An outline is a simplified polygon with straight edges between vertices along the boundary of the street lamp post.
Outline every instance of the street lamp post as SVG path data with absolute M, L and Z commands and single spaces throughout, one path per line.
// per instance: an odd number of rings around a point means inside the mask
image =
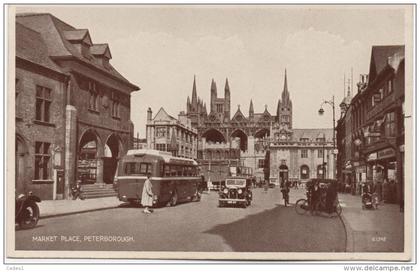
M 331 106 L 333 111 L 333 168 L 333 179 L 335 179 L 336 173 L 335 167 L 336 155 L 335 134 L 335 99 L 333 95 L 332 100 L 326 101 L 328 100 L 324 100 L 321 104 L 319 111 L 318 110 L 319 115 L 323 115 L 324 113 L 324 109 L 322 108 L 324 104 L 327 104 Z M 323 166 L 324 168 L 324 165 Z

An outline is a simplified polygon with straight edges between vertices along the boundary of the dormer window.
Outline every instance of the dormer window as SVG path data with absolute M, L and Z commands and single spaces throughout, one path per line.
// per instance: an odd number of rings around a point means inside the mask
M 90 54 L 89 50 L 92 45 L 92 41 L 88 31 L 87 29 L 74 29 L 76 30 L 64 31 L 64 35 L 66 39 L 67 40 L 76 48 L 79 54 L 80 54 L 84 57 L 90 60 L 93 58 Z
M 107 69 L 109 69 L 109 60 L 112 58 L 108 44 L 95 44 L 90 47 L 90 52 L 94 57 L 96 63 L 102 66 Z

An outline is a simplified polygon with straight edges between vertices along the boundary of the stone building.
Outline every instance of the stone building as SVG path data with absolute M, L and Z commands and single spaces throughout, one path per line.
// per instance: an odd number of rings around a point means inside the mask
M 210 112 L 207 113 L 206 104 L 197 96 L 196 81 L 195 76 L 192 91 L 192 100 L 187 97 L 187 114 L 192 120 L 192 124 L 197 128 L 199 141 L 198 156 L 199 160 L 205 157 L 203 147 L 210 149 L 212 145 L 218 146 L 219 160 L 229 161 L 236 156 L 232 143 L 238 142 L 240 153 L 240 164 L 253 168 L 256 177 L 263 179 L 264 159 L 267 151 L 271 150 L 271 178 L 278 180 L 280 165 L 283 169 L 286 165 L 291 178 L 301 178 L 300 172 L 308 173 L 308 178 L 317 176 L 317 168 L 322 162 L 320 155 L 314 155 L 319 149 L 325 149 L 325 159 L 327 163 L 329 172 L 328 176 L 332 177 L 332 164 L 333 158 L 330 154 L 332 150 L 332 129 L 292 129 L 293 113 L 293 103 L 288 89 L 287 74 L 285 70 L 283 90 L 277 104 L 277 109 L 274 115 L 269 112 L 266 105 L 264 112 L 255 114 L 252 99 L 249 104 L 248 117 L 243 114 L 239 105 L 235 113 L 231 117 L 231 91 L 227 78 L 224 87 L 224 97 L 218 97 L 216 81 L 212 80 L 210 88 Z
M 183 111 L 178 115 L 178 119 L 171 116 L 161 107 L 157 114 L 152 119 L 152 111 L 149 107 L 147 114 L 146 134 L 147 144 L 147 148 L 171 152 L 174 156 L 197 159 L 197 130 L 192 127 L 191 121 Z
M 16 190 L 23 192 L 32 191 L 43 199 L 59 199 L 68 197 L 70 187 L 78 178 L 87 183 L 103 184 L 112 182 L 117 161 L 132 145 L 133 125 L 130 119 L 130 94 L 140 88 L 131 83 L 115 70 L 110 62 L 111 52 L 107 44 L 94 44 L 87 29 L 77 29 L 48 13 L 40 14 L 17 14 L 16 19 L 16 78 L 15 82 L 16 102 Z

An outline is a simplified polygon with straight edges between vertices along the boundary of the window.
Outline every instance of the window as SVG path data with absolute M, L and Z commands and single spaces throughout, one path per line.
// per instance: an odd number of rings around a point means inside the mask
M 385 115 L 385 136 L 390 137 L 391 137 L 395 136 L 396 132 L 395 123 L 395 112 L 390 112 Z
M 324 154 L 324 153 L 323 149 L 318 149 L 318 158 L 323 158 Z
M 264 168 L 265 164 L 264 162 L 265 160 L 263 159 L 259 159 L 258 162 L 258 168 Z
M 130 175 L 145 175 L 152 172 L 152 165 L 149 163 L 148 163 L 129 162 L 125 164 L 125 174 Z
M 391 93 L 393 91 L 393 87 L 392 80 L 389 80 L 388 83 L 387 93 Z
M 89 100 L 89 109 L 94 111 L 98 111 L 99 107 L 98 106 L 98 92 L 96 87 L 96 83 L 92 81 L 89 81 L 88 84 L 88 89 L 90 97 Z
M 119 109 L 120 105 L 120 98 L 118 94 L 114 91 L 112 94 L 112 105 L 111 109 L 112 113 L 112 117 L 118 118 L 120 117 L 120 113 Z
M 35 142 L 35 172 L 34 179 L 37 180 L 45 180 L 49 178 L 49 170 L 50 156 L 49 151 L 50 143 L 42 142 Z
M 215 105 L 217 106 L 217 112 L 222 113 L 223 111 L 223 106 L 224 105 L 220 104 Z
M 309 138 L 300 138 L 300 141 L 303 142 L 308 142 L 309 140 Z
M 302 149 L 301 152 L 301 158 L 308 158 L 308 150 L 306 149 Z
M 51 89 L 37 85 L 36 88 L 36 114 L 35 119 L 39 121 L 45 122 L 49 122 L 50 120 L 50 115 L 51 95 Z
M 157 127 L 155 132 L 155 136 L 158 138 L 164 138 L 166 135 L 166 128 L 164 127 Z
M 165 165 L 164 168 L 164 175 L 166 176 L 170 176 L 171 174 L 170 166 L 169 165 Z
M 166 151 L 167 149 L 165 148 L 167 148 L 166 144 L 156 144 L 156 148 L 154 149 L 161 151 Z
M 378 98 L 379 96 L 378 100 L 380 101 L 383 100 L 384 94 L 384 90 L 382 87 L 379 91 Z

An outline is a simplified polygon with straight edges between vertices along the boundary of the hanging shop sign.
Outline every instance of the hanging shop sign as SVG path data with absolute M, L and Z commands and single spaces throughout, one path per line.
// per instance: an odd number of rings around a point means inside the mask
M 395 157 L 395 152 L 393 148 L 388 148 L 381 150 L 377 152 L 377 157 L 378 159 L 382 159 L 386 158 Z

